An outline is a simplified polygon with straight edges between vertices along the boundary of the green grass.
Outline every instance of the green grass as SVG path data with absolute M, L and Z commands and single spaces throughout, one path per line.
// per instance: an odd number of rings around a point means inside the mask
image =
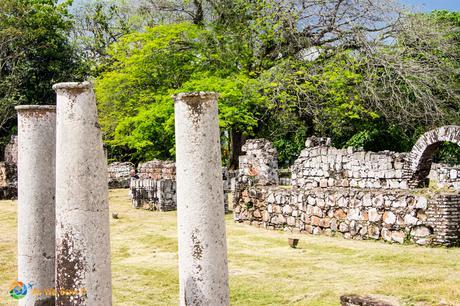
M 396 298 L 404 305 L 438 305 L 442 303 L 460 306 L 460 248 L 429 248 L 412 245 L 392 245 L 381 242 L 346 240 L 336 237 L 301 235 L 298 249 L 290 249 L 287 243 L 288 233 L 267 230 L 233 222 L 229 214 L 226 218 L 227 223 L 231 301 L 232 305 L 339 305 L 339 296 L 347 293 L 384 295 Z M 118 212 L 120 219 L 111 219 L 112 264 L 114 305 L 177 305 L 178 293 L 176 212 L 163 213 L 132 209 L 126 190 L 115 190 L 110 193 L 111 212 Z M 1 201 L 0 222 L 0 304 L 11 301 L 6 292 L 8 286 L 16 277 L 16 204 L 11 201 Z

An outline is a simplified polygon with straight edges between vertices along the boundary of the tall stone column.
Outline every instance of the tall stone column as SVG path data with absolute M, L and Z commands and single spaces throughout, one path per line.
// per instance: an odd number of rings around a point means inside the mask
M 56 163 L 56 271 L 57 305 L 96 305 L 100 306 L 111 305 L 112 301 L 110 255 L 108 194 L 108 170 L 103 148 L 102 137 L 98 122 L 95 98 L 91 84 L 87 82 L 81 83 L 60 83 L 53 86 L 57 94 Z
M 217 93 L 182 93 L 173 97 L 175 101 L 175 123 L 177 179 L 177 206 L 178 220 L 179 256 L 180 305 L 229 305 L 229 296 L 226 237 L 224 215 L 223 183 L 221 169 L 220 137 L 218 120 Z
M 55 133 L 56 111 L 54 106 L 36 106 L 28 105 L 15 107 L 18 113 L 18 255 L 18 280 L 26 284 L 32 284 L 34 288 L 41 291 L 46 289 L 51 290 L 55 287 L 54 271 L 55 267 Z M 19 305 L 54 305 L 54 296 L 42 294 L 28 294 L 23 298 L 19 300 Z

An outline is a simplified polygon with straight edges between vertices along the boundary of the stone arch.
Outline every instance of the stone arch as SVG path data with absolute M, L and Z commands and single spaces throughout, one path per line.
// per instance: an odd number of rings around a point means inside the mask
M 411 178 L 410 183 L 410 187 L 419 187 L 426 186 L 427 182 L 427 177 L 431 169 L 432 159 L 433 155 L 443 142 L 450 142 L 455 143 L 460 146 L 460 126 L 452 125 L 444 126 L 427 132 L 421 136 L 413 147 L 410 153 L 408 163 L 408 171 Z

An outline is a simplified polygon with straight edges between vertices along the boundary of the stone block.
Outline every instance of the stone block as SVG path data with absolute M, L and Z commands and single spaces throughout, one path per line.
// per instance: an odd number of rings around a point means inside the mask
M 323 188 L 327 188 L 328 186 L 328 180 L 326 179 L 321 179 L 320 182 L 320 187 Z
M 389 211 L 386 211 L 383 215 L 383 219 L 384 223 L 389 224 L 394 224 L 396 221 L 396 216 L 393 212 Z
M 290 226 L 294 226 L 296 225 L 296 221 L 295 217 L 291 217 L 293 216 L 287 218 L 287 224 Z
M 406 234 L 402 231 L 393 231 L 391 234 L 391 240 L 393 241 L 401 244 L 404 243 L 404 238 L 405 240 Z
M 321 222 L 321 219 L 320 218 L 316 216 L 312 216 L 311 219 L 311 224 L 315 226 L 320 226 Z
M 282 210 L 283 214 L 288 215 L 290 215 L 292 212 L 293 211 L 290 205 L 284 205 Z
M 376 208 L 372 208 L 368 210 L 368 220 L 371 222 L 379 222 L 381 220 L 382 216 L 383 215 L 379 214 L 377 209 Z
M 341 222 L 339 225 L 339 231 L 343 233 L 348 232 L 349 228 L 349 227 L 345 222 Z
M 381 237 L 386 241 L 387 241 L 391 242 L 392 240 L 391 235 L 391 231 L 386 228 L 382 228 L 381 233 Z
M 404 223 L 407 225 L 416 225 L 418 221 L 419 220 L 415 217 L 409 214 L 406 214 L 404 217 Z
M 422 196 L 421 196 L 417 198 L 416 207 L 417 209 L 421 209 L 426 210 L 428 205 L 428 201 L 426 197 Z
M 368 233 L 367 233 L 369 238 L 375 239 L 379 239 L 380 237 L 380 228 L 378 226 L 374 225 L 370 225 L 368 228 Z
M 361 212 L 359 208 L 352 208 L 348 210 L 347 219 L 350 220 L 361 220 Z
M 347 218 L 347 214 L 344 210 L 340 209 L 337 209 L 334 213 L 334 215 L 337 219 L 342 220 L 343 220 Z
M 419 226 L 411 230 L 411 235 L 417 237 L 426 237 L 430 235 L 431 234 L 431 230 L 427 227 L 423 226 Z

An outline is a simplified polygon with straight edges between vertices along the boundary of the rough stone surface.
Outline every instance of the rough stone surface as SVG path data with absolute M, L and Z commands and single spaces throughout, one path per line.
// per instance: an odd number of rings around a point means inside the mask
M 4 155 L 4 161 L 9 164 L 12 165 L 17 165 L 18 161 L 18 136 L 14 135 L 12 135 L 9 143 L 5 146 Z
M 54 106 L 21 106 L 16 108 L 18 112 L 18 137 L 19 141 L 18 152 L 18 168 L 18 279 L 33 283 L 35 288 L 46 289 L 55 287 L 55 153 L 55 139 L 56 111 Z M 37 305 L 51 298 L 54 302 L 53 296 L 27 294 L 23 299 L 19 300 L 19 305 Z
M 115 162 L 108 165 L 108 184 L 109 188 L 129 188 L 130 186 L 131 177 L 130 172 L 135 169 L 134 163 L 128 162 Z
M 431 159 L 433 155 L 443 142 L 451 142 L 460 145 L 460 126 L 451 125 L 449 126 L 445 126 L 429 131 L 421 136 L 413 147 L 409 155 L 409 161 L 405 170 L 410 179 L 409 186 L 416 187 L 426 186 L 428 183 L 427 177 L 429 174 L 431 167 L 432 160 Z
M 412 242 L 425 245 L 458 245 L 460 241 L 460 195 L 457 191 L 435 192 L 427 190 L 422 191 L 400 188 L 399 184 L 393 188 L 371 188 L 366 184 L 351 184 L 352 188 L 338 186 L 323 188 L 320 183 L 314 186 L 298 184 L 289 189 L 275 185 L 269 186 L 253 184 L 242 179 L 244 175 L 240 175 L 237 180 L 233 201 L 234 209 L 234 221 L 244 222 L 269 229 L 286 229 L 315 234 L 324 233 L 339 234 L 348 239 L 380 239 L 396 243 Z M 378 154 L 373 157 L 365 152 L 358 152 L 363 156 L 357 157 L 356 161 L 375 158 L 378 160 L 382 157 Z M 313 147 L 313 141 L 309 148 L 323 153 L 338 149 L 327 147 Z M 295 181 L 303 174 L 294 171 L 292 176 Z M 357 172 L 363 178 L 365 173 Z M 353 150 L 349 149 L 346 153 L 355 152 Z M 305 157 L 304 152 L 298 161 Z M 308 163 L 308 159 L 302 159 Z M 384 171 L 383 177 L 387 177 Z
M 460 190 L 460 166 L 451 166 L 444 164 L 435 164 L 433 163 L 431 167 L 430 173 L 428 177 L 431 183 L 432 180 L 438 187 L 443 188 L 449 188 L 451 189 Z
M 0 162 L 0 200 L 9 199 L 13 199 L 17 197 L 17 170 L 16 166 L 5 162 Z
M 224 199 L 221 166 L 220 139 L 218 120 L 217 93 L 191 93 L 174 95 L 175 105 L 175 120 L 176 142 L 178 223 L 179 252 L 180 305 L 229 305 L 228 269 L 227 264 L 227 251 L 223 203 Z
M 447 195 L 432 194 L 421 196 L 413 195 L 410 191 L 370 190 L 332 188 L 328 189 L 321 188 L 304 190 L 294 189 L 288 189 L 276 186 L 253 186 L 241 190 L 235 194 L 234 205 L 234 219 L 238 222 L 247 222 L 262 227 L 267 228 L 308 230 L 314 233 L 321 233 L 328 229 L 337 234 L 342 233 L 345 238 L 358 239 L 382 239 L 393 242 L 401 243 L 408 241 L 420 244 L 433 244 L 454 245 L 460 241 L 460 195 L 453 194 Z M 374 205 L 370 207 L 365 206 L 361 200 L 367 196 L 372 199 L 383 196 L 386 206 Z M 424 200 L 429 196 L 429 203 L 426 210 L 416 209 L 416 204 L 420 199 Z M 268 198 L 280 198 L 274 203 L 269 205 Z M 307 198 L 315 198 L 315 205 L 308 202 Z M 293 201 L 298 198 L 302 194 L 301 201 Z M 409 201 L 412 205 L 400 205 Z M 324 206 L 317 206 L 324 200 Z M 345 205 L 339 206 L 343 201 Z
M 163 179 L 176 180 L 176 164 L 172 161 L 154 160 L 142 163 L 138 166 L 138 174 L 141 179 L 149 179 L 157 181 Z
M 350 187 L 368 189 L 408 189 L 408 179 L 404 175 L 402 169 L 407 157 L 407 153 L 399 153 L 387 151 L 379 152 L 368 152 L 358 149 L 351 148 L 343 149 L 337 149 L 330 146 L 331 141 L 318 141 L 316 137 L 307 139 L 307 145 L 291 168 L 291 185 L 297 187 L 305 189 L 336 187 L 341 187 L 345 188 Z
M 102 143 L 102 134 L 98 123 L 95 97 L 90 82 L 82 83 L 62 83 L 54 85 L 53 89 L 57 92 L 56 165 L 56 288 L 58 294 L 56 300 L 56 305 L 99 305 L 103 306 L 112 304 L 109 227 L 108 192 L 108 171 Z M 75 290 L 83 293 L 76 295 L 68 295 L 62 294 L 63 290 Z
M 410 153 L 400 153 L 388 151 L 376 152 L 368 152 L 361 149 L 348 148 L 344 149 L 337 149 L 331 146 L 331 142 L 326 139 L 313 137 L 307 138 L 306 147 L 302 152 L 291 168 L 291 185 L 301 188 L 308 188 L 349 187 L 367 189 L 407 189 L 427 186 L 429 181 L 428 176 L 432 167 L 431 159 L 437 148 L 445 141 L 460 143 L 460 126 L 445 126 L 422 135 Z M 435 165 L 430 177 L 440 186 L 460 191 L 460 166 L 451 167 L 444 165 Z
M 401 304 L 393 298 L 380 297 L 368 296 L 360 296 L 352 294 L 350 295 L 344 295 L 340 297 L 340 302 L 342 306 L 398 306 Z
M 169 211 L 176 210 L 177 206 L 176 193 L 176 181 L 169 179 L 156 180 L 148 179 L 132 179 L 130 188 L 131 190 L 132 203 L 134 208 L 141 208 L 154 211 Z
M 277 152 L 276 150 L 270 142 L 264 139 L 252 139 L 247 141 L 242 147 L 242 151 L 246 153 L 245 155 L 239 157 L 239 169 L 242 180 L 252 184 L 265 185 L 275 185 L 279 183 L 278 173 Z
M 5 146 L 4 155 L 4 161 L 0 162 L 0 200 L 7 199 L 13 199 L 17 197 L 17 170 L 18 148 L 18 139 L 16 135 L 12 135 L 9 143 Z
M 174 175 L 151 176 L 142 171 L 147 168 L 140 166 L 139 179 L 131 179 L 130 184 L 130 192 L 133 208 L 142 208 L 147 210 L 168 211 L 176 210 L 177 206 L 176 185 L 175 168 L 175 164 L 167 161 L 163 163 L 168 169 L 174 169 Z M 231 191 L 231 181 L 236 175 L 236 173 L 229 171 L 223 167 L 222 171 L 224 198 L 224 210 L 226 214 L 228 211 L 228 195 Z M 156 172 L 162 174 L 166 173 L 158 167 L 160 161 L 154 161 L 156 166 Z M 149 177 L 156 177 L 159 179 L 153 179 Z M 152 163 L 148 162 L 143 165 Z M 146 169 L 152 169 L 150 167 Z

